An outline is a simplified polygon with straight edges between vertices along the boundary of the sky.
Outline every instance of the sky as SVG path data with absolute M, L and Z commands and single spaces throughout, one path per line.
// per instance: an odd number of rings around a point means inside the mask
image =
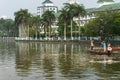
M 19 11 L 21 9 L 28 9 L 29 12 L 33 14 L 35 14 L 37 11 L 37 7 L 42 5 L 40 4 L 44 1 L 46 0 L 0 0 L 0 17 L 3 16 L 5 17 L 14 19 L 14 12 Z M 77 2 L 84 5 L 86 7 L 84 8 L 89 8 L 98 7 L 97 1 L 99 0 L 77 0 Z M 65 3 L 69 0 L 51 0 L 54 4 L 54 5 L 59 7 L 59 10 L 63 5 L 63 3 Z M 120 0 L 113 0 L 117 3 L 120 2 Z

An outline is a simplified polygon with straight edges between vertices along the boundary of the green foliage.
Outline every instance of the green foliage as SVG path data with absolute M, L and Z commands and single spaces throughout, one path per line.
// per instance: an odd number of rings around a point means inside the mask
M 97 3 L 109 2 L 115 2 L 112 0 L 98 0 Z
M 35 29 L 31 28 L 29 30 L 29 35 L 30 37 L 34 37 L 35 35 L 35 31 L 36 33 Z
M 14 13 L 15 17 L 15 24 L 19 29 L 19 37 L 28 37 L 29 36 L 29 32 L 26 32 L 27 29 L 28 31 L 31 21 L 31 15 L 28 11 L 27 9 L 20 9 L 20 10 Z
M 63 21 L 58 21 L 58 24 L 56 25 L 60 26 L 58 28 L 58 32 L 60 36 L 64 36 L 64 26 Z M 70 29 L 70 24 L 69 19 L 66 24 L 66 36 L 69 37 L 70 37 L 70 32 L 71 34 Z M 78 27 L 76 22 L 74 20 L 73 23 L 73 31 L 74 31 L 73 35 L 77 34 L 76 33 L 77 30 L 78 32 Z
M 11 36 L 9 37 L 15 36 L 16 32 L 17 34 L 17 29 L 14 24 L 14 21 L 11 19 L 5 19 L 1 18 L 0 21 L 0 36 Z
M 88 24 L 85 25 L 85 32 L 83 34 L 87 36 L 98 36 L 100 32 L 99 31 L 100 28 L 99 27 L 97 23 L 98 23 L 96 19 L 91 19 L 93 20 L 90 20 Z
M 20 10 L 14 13 L 15 17 L 15 24 L 19 26 L 21 24 L 25 24 L 25 25 L 29 23 L 31 14 L 28 12 L 28 9 L 20 9 Z
M 48 29 L 49 35 L 50 38 L 51 32 L 51 26 L 56 19 L 54 12 L 55 11 L 50 11 L 49 10 L 45 11 L 42 15 L 42 23 L 44 27 L 44 29 Z M 45 30 L 44 31 L 48 31 L 46 30 Z M 46 33 L 47 32 L 45 32 L 45 33 Z
M 120 16 L 119 12 L 115 11 L 104 11 L 106 12 L 102 12 L 97 15 L 96 19 L 91 20 L 90 22 L 85 25 L 85 35 L 90 36 L 109 36 L 120 35 L 119 31 L 120 29 Z

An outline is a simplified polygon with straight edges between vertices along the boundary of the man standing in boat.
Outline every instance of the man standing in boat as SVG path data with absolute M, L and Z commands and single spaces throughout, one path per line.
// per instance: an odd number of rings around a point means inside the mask
M 94 45 L 93 40 L 91 40 L 90 49 L 93 50 Z
M 105 52 L 106 52 L 107 46 L 105 41 L 102 42 L 102 43 L 104 51 Z

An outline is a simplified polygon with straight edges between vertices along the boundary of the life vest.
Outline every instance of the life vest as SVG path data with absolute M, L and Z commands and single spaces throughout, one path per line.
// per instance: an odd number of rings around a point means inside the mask
M 110 47 L 107 48 L 108 51 L 112 51 L 112 48 Z

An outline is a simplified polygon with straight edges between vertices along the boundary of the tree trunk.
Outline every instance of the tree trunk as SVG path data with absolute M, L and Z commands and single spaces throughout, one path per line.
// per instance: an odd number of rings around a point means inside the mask
M 27 37 L 25 25 L 24 27 L 24 24 L 20 24 L 22 25 L 19 25 L 19 37 L 23 38 Z
M 36 40 L 37 38 L 37 34 L 38 36 L 37 32 L 38 30 L 36 25 Z
M 66 22 L 64 22 L 64 40 L 66 40 Z
M 72 27 L 73 29 L 73 22 L 72 17 L 70 21 L 71 21 L 71 40 L 73 40 Z
M 80 32 L 81 34 L 80 29 L 80 16 L 78 16 L 79 21 L 78 19 L 79 30 L 78 33 L 79 31 L 79 41 L 80 39 Z

